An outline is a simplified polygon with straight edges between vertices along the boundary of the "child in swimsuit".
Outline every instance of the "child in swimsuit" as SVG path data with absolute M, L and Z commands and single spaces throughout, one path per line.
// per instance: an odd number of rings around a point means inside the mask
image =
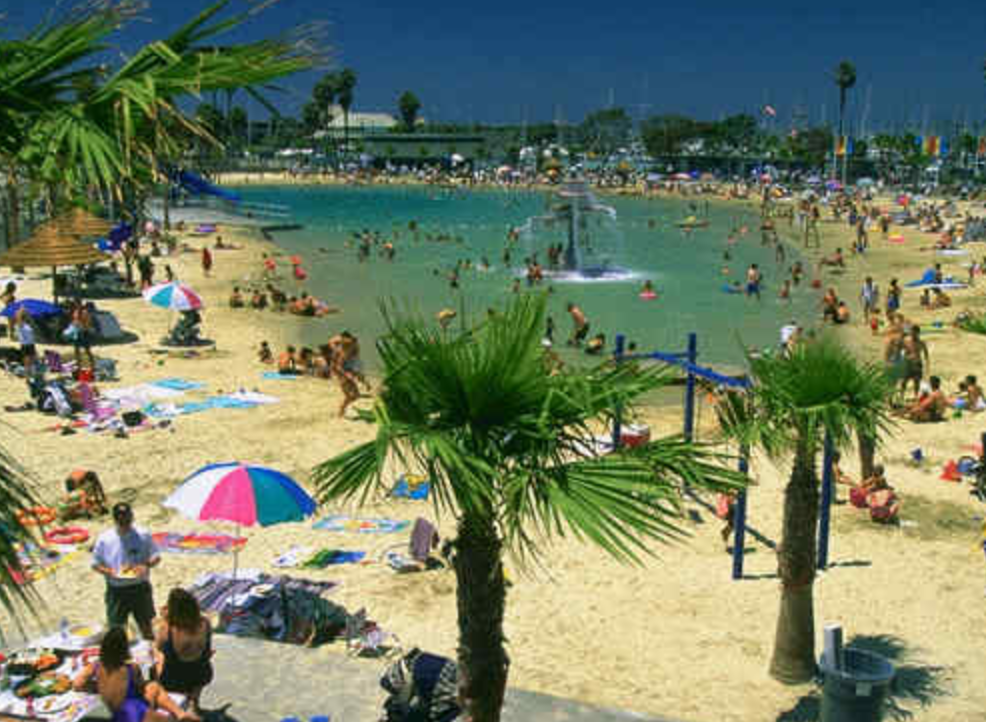
M 112 711 L 112 722 L 168 722 L 174 719 L 192 721 L 197 721 L 199 717 L 181 709 L 157 682 L 145 682 L 140 669 L 130 661 L 129 644 L 125 630 L 121 627 L 113 627 L 106 633 L 101 644 L 99 661 L 86 665 L 73 682 L 73 688 L 77 691 L 84 691 L 95 683 L 95 687 L 105 705 Z

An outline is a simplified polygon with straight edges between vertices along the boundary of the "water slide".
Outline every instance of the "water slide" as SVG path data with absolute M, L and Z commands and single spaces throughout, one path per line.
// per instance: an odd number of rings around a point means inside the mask
M 189 192 L 196 195 L 212 195 L 223 199 L 235 203 L 240 201 L 240 195 L 232 191 L 226 190 L 207 181 L 196 174 L 183 170 L 178 173 L 177 179 L 180 185 Z

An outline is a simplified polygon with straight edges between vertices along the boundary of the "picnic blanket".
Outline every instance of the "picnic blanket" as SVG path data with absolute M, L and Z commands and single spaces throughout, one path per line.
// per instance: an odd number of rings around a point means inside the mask
M 237 579 L 226 573 L 207 573 L 199 577 L 188 590 L 198 601 L 203 610 L 216 612 L 221 610 L 225 604 L 238 595 L 248 594 L 256 585 L 272 584 L 276 583 L 290 590 L 304 590 L 319 597 L 337 586 L 338 582 L 309 580 L 283 576 L 268 575 L 264 573 L 251 574 L 243 569 Z
M 245 579 L 233 579 L 227 575 L 214 573 L 202 576 L 189 591 L 196 597 L 203 608 L 220 612 L 216 632 L 313 646 L 343 636 L 350 618 L 345 608 L 321 597 L 322 593 L 335 586 L 334 582 L 320 582 L 267 575 L 260 573 Z
M 425 476 L 409 474 L 399 476 L 397 481 L 390 494 L 395 497 L 416 500 L 423 500 L 427 499 L 430 489 L 430 483 Z
M 395 520 L 387 518 L 354 518 L 346 515 L 338 514 L 328 516 L 317 521 L 313 524 L 313 528 L 326 531 L 341 532 L 376 533 L 390 533 L 402 531 L 410 525 L 408 521 Z
M 235 537 L 223 534 L 214 535 L 208 534 L 183 534 L 168 532 L 157 532 L 152 534 L 153 540 L 159 552 L 166 553 L 222 554 L 241 548 L 246 544 L 247 539 L 242 537 Z

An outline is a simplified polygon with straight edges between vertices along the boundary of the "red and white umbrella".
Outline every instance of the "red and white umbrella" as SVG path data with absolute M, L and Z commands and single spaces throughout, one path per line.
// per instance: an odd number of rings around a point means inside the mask
M 143 292 L 143 298 L 153 305 L 163 308 L 179 311 L 188 311 L 200 309 L 203 305 L 201 297 L 189 287 L 176 281 L 170 283 L 160 284 L 150 287 Z

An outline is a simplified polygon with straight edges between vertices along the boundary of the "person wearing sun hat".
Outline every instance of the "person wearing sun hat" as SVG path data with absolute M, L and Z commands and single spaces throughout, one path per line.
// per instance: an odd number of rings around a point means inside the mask
M 105 602 L 109 626 L 125 626 L 129 616 L 133 616 L 144 638 L 149 640 L 153 638 L 152 621 L 155 615 L 152 587 L 150 581 L 150 569 L 158 565 L 161 559 L 150 534 L 135 527 L 133 510 L 127 502 L 119 502 L 111 509 L 115 527 L 104 531 L 99 535 L 93 550 L 92 568 L 106 579 Z

